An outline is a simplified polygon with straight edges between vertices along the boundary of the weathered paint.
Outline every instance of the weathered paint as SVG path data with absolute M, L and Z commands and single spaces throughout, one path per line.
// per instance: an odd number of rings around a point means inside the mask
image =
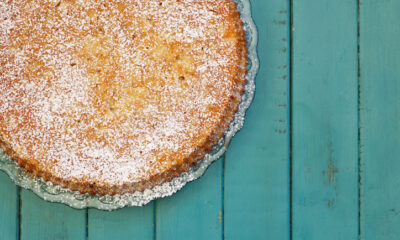
M 398 216 L 400 208 L 400 176 L 399 172 L 400 166 L 400 77 L 400 16 L 399 12 L 400 6 L 400 1 L 361 0 L 360 5 L 360 133 L 361 146 L 360 150 L 361 172 L 361 239 L 380 239 L 389 240 L 400 239 L 400 217 Z
M 293 239 L 357 239 L 358 230 L 358 113 L 357 46 L 357 2 L 341 0 L 337 1 L 323 0 L 311 0 L 303 1 L 293 0 L 292 62 L 292 152 L 293 172 L 292 219 Z
M 234 138 L 226 154 L 225 169 L 225 194 L 224 203 L 225 235 L 226 239 L 289 239 L 290 219 L 289 196 L 290 192 L 289 177 L 289 105 L 289 78 L 290 62 L 288 49 L 290 49 L 289 42 L 281 39 L 289 39 L 289 1 L 281 0 L 252 1 L 252 12 L 258 28 L 259 36 L 258 54 L 260 59 L 260 69 L 256 81 L 256 96 L 247 114 L 244 128 Z
M 154 239 L 154 203 L 151 203 L 143 207 L 136 207 L 126 208 L 110 212 L 93 209 L 89 209 L 88 216 L 88 240 L 130 239 Z
M 76 210 L 62 204 L 46 202 L 30 191 L 26 190 L 21 190 L 20 196 L 21 198 L 20 232 L 20 240 L 45 239 L 82 240 L 86 238 L 86 231 L 85 210 Z
M 202 178 L 190 183 L 177 193 L 169 198 L 156 200 L 156 236 L 158 240 L 169 239 L 189 239 L 193 240 L 200 239 L 221 239 L 223 232 L 223 224 L 222 185 L 222 179 L 223 159 L 220 159 L 211 165 Z
M 6 174 L 0 171 L 0 239 L 18 239 L 19 219 L 19 213 L 18 215 L 19 210 L 18 191 L 17 187 L 14 185 Z

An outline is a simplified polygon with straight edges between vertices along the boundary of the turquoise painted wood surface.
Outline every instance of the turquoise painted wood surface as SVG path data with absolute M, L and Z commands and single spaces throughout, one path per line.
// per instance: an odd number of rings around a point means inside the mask
M 400 233 L 400 192 L 398 188 L 400 181 L 399 171 L 400 167 L 400 100 L 400 30 L 398 26 L 400 19 L 399 11 L 400 1 L 392 1 L 362 0 L 360 8 L 360 114 L 361 200 L 361 239 L 399 239 Z
M 314 0 L 300 1 L 294 0 L 293 5 L 292 54 L 292 159 L 293 166 L 292 215 L 293 239 L 357 239 L 358 232 L 358 107 L 357 18 L 357 1 L 346 1 Z
M 257 92 L 242 131 L 236 136 L 224 157 L 212 165 L 201 179 L 189 184 L 181 191 L 169 198 L 157 200 L 142 208 L 126 208 L 112 212 L 93 210 L 75 210 L 64 205 L 45 202 L 26 190 L 19 190 L 4 173 L 0 173 L 0 239 L 222 239 L 400 239 L 400 202 L 398 169 L 400 125 L 400 27 L 399 1 L 391 0 L 334 0 L 251 0 L 253 16 L 259 31 L 258 51 L 261 65 L 257 80 Z
M 223 200 L 222 195 L 223 183 L 222 181 L 223 159 L 219 159 L 219 161 L 210 166 L 204 177 L 195 182 L 189 183 L 188 186 L 170 198 L 157 200 L 156 207 L 156 239 L 189 239 L 194 240 L 199 239 L 220 239 L 223 235 L 222 229 L 223 219 Z
M 255 99 L 247 114 L 247 120 L 243 129 L 234 139 L 226 154 L 224 177 L 224 227 L 226 239 L 288 239 L 290 227 L 289 215 L 290 211 L 289 198 L 290 191 L 289 182 L 289 81 L 290 60 L 289 55 L 289 32 L 290 26 L 289 19 L 289 1 L 278 0 L 265 2 L 261 0 L 253 2 L 252 9 L 253 17 L 257 24 L 259 32 L 259 41 L 258 50 L 260 61 L 260 70 L 256 81 L 257 87 Z
M 19 230 L 18 232 L 19 226 L 19 193 L 17 188 L 11 181 L 5 173 L 0 172 L 0 239 L 15 239 L 19 237 Z
M 86 210 L 75 210 L 64 205 L 51 203 L 44 201 L 28 190 L 21 190 L 20 196 L 21 200 L 20 207 L 20 239 L 24 240 L 39 239 L 77 239 L 75 240 L 85 239 L 86 235 L 86 225 L 85 214 Z
M 126 208 L 113 212 L 109 212 L 92 209 L 88 209 L 88 226 L 87 239 L 99 240 L 102 239 L 106 240 L 111 239 L 154 239 L 154 203 L 152 203 L 140 208 Z

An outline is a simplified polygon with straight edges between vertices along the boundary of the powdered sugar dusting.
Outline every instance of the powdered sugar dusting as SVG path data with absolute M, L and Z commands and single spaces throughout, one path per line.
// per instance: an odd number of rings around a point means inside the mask
M 62 178 L 69 178 L 91 182 L 105 182 L 111 184 L 139 181 L 179 164 L 203 142 L 223 117 L 224 107 L 230 98 L 234 84 L 231 73 L 237 64 L 236 43 L 228 36 L 234 29 L 226 20 L 229 13 L 226 1 L 127 1 L 97 1 L 93 0 L 37 1 L 20 0 L 0 2 L 0 128 L 3 140 L 10 143 L 21 157 L 32 157 L 44 169 Z

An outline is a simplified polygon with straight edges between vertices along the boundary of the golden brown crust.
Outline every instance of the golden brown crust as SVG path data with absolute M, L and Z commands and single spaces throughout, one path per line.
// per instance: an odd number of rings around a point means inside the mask
M 229 20 L 234 23 L 236 46 L 236 52 L 239 57 L 236 67 L 230 70 L 236 72 L 233 75 L 233 84 L 230 100 L 224 107 L 222 116 L 217 124 L 215 124 L 213 129 L 203 143 L 197 146 L 196 150 L 177 164 L 171 165 L 167 170 L 151 175 L 150 178 L 135 182 L 126 182 L 121 185 L 103 182 L 100 184 L 96 182 L 90 181 L 71 179 L 58 177 L 49 169 L 43 168 L 35 159 L 27 157 L 22 157 L 14 149 L 12 145 L 8 143 L 4 137 L 0 134 L 0 145 L 10 157 L 28 172 L 37 177 L 41 177 L 45 180 L 69 189 L 83 193 L 97 194 L 102 195 L 109 195 L 129 193 L 137 191 L 142 191 L 161 184 L 166 181 L 170 181 L 174 178 L 187 171 L 199 162 L 223 136 L 229 125 L 233 120 L 236 112 L 241 101 L 241 96 L 244 92 L 245 79 L 247 62 L 247 53 L 245 35 L 242 22 L 236 5 L 233 1 L 228 1 L 231 14 Z

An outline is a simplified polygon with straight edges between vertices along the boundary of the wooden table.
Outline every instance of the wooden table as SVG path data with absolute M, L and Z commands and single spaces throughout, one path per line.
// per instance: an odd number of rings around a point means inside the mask
M 225 156 L 213 165 L 201 179 L 188 185 L 172 197 L 155 201 L 144 207 L 133 207 L 111 212 L 93 210 L 75 210 L 63 205 L 45 202 L 29 191 L 17 188 L 4 173 L 0 173 L 0 239 L 225 239 L 334 239 L 400 239 L 400 150 L 400 0 L 291 0 L 252 0 L 253 15 L 259 30 L 259 43 L 258 50 L 261 66 L 257 79 L 257 92 L 243 129 L 235 138 Z

